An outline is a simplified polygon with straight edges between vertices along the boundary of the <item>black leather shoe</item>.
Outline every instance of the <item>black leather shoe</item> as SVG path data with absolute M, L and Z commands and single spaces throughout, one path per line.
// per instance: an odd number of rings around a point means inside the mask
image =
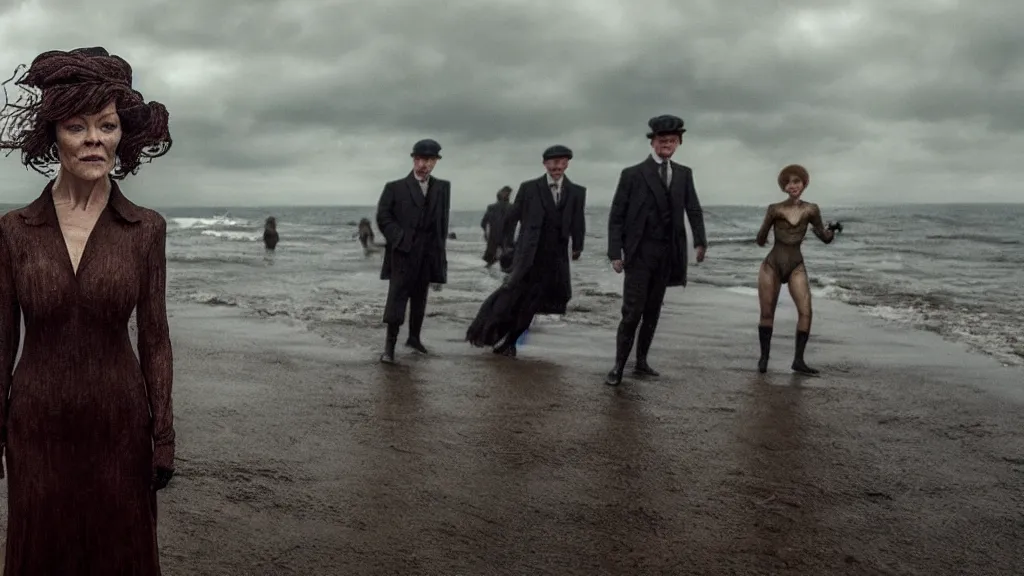
M 643 360 L 638 360 L 635 365 L 633 370 L 634 374 L 642 376 L 647 376 L 656 377 L 660 376 L 660 373 L 650 367 L 650 366 L 645 359 Z
M 605 384 L 612 386 L 616 386 L 620 385 L 622 381 L 623 371 L 621 368 L 617 367 L 610 371 L 607 375 L 605 379 Z
M 422 354 L 428 354 L 428 350 L 424 346 L 421 341 L 417 338 L 410 338 L 406 341 L 405 345 L 410 348 Z
M 507 356 L 508 357 L 513 357 L 513 358 L 517 356 L 517 350 L 515 345 L 510 346 L 498 346 L 492 349 L 494 354 Z
M 380 357 L 380 362 L 386 364 L 395 364 L 395 341 L 389 339 L 385 345 L 385 350 Z

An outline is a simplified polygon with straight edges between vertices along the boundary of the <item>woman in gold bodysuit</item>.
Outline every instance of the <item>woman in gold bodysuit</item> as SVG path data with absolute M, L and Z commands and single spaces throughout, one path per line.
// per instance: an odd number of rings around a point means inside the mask
M 823 224 L 819 207 L 813 203 L 802 201 L 801 196 L 809 182 L 809 175 L 806 169 L 799 165 L 789 165 L 782 169 L 778 177 L 778 184 L 781 190 L 789 196 L 787 200 L 769 205 L 756 240 L 758 246 L 766 246 L 769 232 L 774 227 L 774 245 L 761 265 L 758 278 L 758 288 L 760 307 L 759 335 L 761 354 L 758 366 L 759 372 L 763 373 L 767 370 L 775 313 L 782 284 L 788 284 L 790 293 L 798 312 L 795 353 L 792 367 L 794 371 L 807 374 L 817 374 L 819 370 L 809 367 L 804 360 L 804 352 L 809 336 L 812 314 L 810 285 L 800 248 L 809 225 L 817 237 L 827 245 L 833 241 L 835 231 L 843 231 L 840 223 Z

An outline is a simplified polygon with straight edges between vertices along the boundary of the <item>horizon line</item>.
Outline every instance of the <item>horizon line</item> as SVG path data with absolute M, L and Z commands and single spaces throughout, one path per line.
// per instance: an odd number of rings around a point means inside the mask
M 369 204 L 264 204 L 242 205 L 212 204 L 178 205 L 151 205 L 148 207 L 156 209 L 193 208 L 277 209 L 304 208 L 376 208 L 376 203 Z M 829 208 L 850 208 L 897 207 L 950 206 L 1024 206 L 1024 201 L 995 201 L 987 202 L 906 202 L 894 203 L 890 202 L 845 204 L 825 204 Z M 769 203 L 717 203 L 713 204 L 702 204 L 702 208 L 743 207 L 752 207 L 761 208 L 766 207 Z M 461 208 L 452 206 L 451 211 L 477 210 L 486 208 L 489 203 L 478 206 Z
M 153 209 L 211 208 L 233 209 L 283 209 L 306 208 L 375 208 L 377 203 L 361 204 L 303 204 L 262 204 L 240 205 L 216 204 L 191 204 L 169 205 L 148 204 L 143 206 Z M 960 202 L 890 202 L 843 204 L 825 204 L 830 208 L 853 208 L 946 206 L 1024 206 L 1024 201 L 988 201 Z M 768 203 L 717 203 L 713 204 L 702 204 L 702 208 L 745 207 L 766 207 Z M 19 203 L 0 203 L 0 207 L 7 209 L 16 209 L 28 205 Z M 452 207 L 450 211 L 461 211 L 478 210 L 489 205 L 488 203 L 475 207 L 458 208 Z

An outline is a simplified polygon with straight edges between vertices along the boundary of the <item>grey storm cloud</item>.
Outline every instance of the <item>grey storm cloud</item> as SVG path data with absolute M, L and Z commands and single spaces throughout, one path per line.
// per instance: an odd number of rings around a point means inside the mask
M 1024 4 L 1014 0 L 899 2 L 860 0 L 698 2 L 578 0 L 554 4 L 537 0 L 354 3 L 328 0 L 30 1 L 0 1 L 0 74 L 46 50 L 102 45 L 132 62 L 138 89 L 171 109 L 174 146 L 169 155 L 143 167 L 135 182 L 141 199 L 155 205 L 194 204 L 374 203 L 384 181 L 403 175 L 409 168 L 408 150 L 416 139 L 434 136 L 445 147 L 438 173 L 453 181 L 454 207 L 476 208 L 490 202 L 496 189 L 540 173 L 540 150 L 557 141 L 577 151 L 569 173 L 589 188 L 592 207 L 607 205 L 619 170 L 647 154 L 646 120 L 660 113 L 682 115 L 689 129 L 677 160 L 693 166 L 703 203 L 763 203 L 773 198 L 775 172 L 785 163 L 800 162 L 811 168 L 819 201 L 841 203 L 907 201 L 1017 201 L 1024 170 L 1016 159 L 1024 149 L 1024 34 Z M 0 163 L 0 178 L 13 202 L 33 197 L 41 180 L 26 175 L 13 157 Z M 985 169 L 984 180 L 963 175 Z

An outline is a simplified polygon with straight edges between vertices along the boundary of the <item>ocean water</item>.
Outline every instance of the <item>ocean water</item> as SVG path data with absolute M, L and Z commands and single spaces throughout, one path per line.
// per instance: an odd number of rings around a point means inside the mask
M 825 218 L 844 222 L 845 230 L 832 245 L 824 245 L 808 232 L 803 253 L 816 298 L 836 299 L 862 308 L 865 313 L 914 329 L 934 331 L 990 355 L 1004 364 L 1024 366 L 1024 205 L 901 206 L 823 208 Z M 300 324 L 332 341 L 352 327 L 379 327 L 387 284 L 380 280 L 380 254 L 366 258 L 354 234 L 360 217 L 373 217 L 373 207 L 296 208 L 202 208 L 161 210 L 168 221 L 168 298 L 173 301 L 235 307 L 250 315 Z M 705 221 L 710 243 L 706 262 L 690 269 L 690 281 L 755 296 L 758 267 L 768 249 L 756 246 L 753 239 L 764 215 L 764 207 L 705 207 Z M 468 324 L 485 296 L 502 282 L 501 272 L 483 268 L 480 211 L 453 211 L 449 222 L 458 239 L 449 241 L 449 283 L 439 292 L 431 292 L 428 314 Z M 607 206 L 591 206 L 587 215 L 588 231 L 584 256 L 572 266 L 574 298 L 566 317 L 540 317 L 537 324 L 579 324 L 613 326 L 619 316 L 622 277 L 611 271 L 604 254 Z M 281 242 L 273 254 L 262 248 L 262 224 L 267 215 L 277 216 Z
M 916 329 L 930 330 L 991 355 L 1005 364 L 1024 365 L 1024 250 L 1024 205 L 823 207 L 826 218 L 844 221 L 844 233 L 827 247 L 809 233 L 803 252 L 816 297 L 840 300 L 861 307 L 866 313 Z M 254 315 L 295 320 L 329 339 L 341 327 L 379 325 L 387 284 L 379 279 L 380 255 L 365 258 L 354 234 L 357 220 L 373 216 L 373 209 L 328 207 L 275 209 L 172 209 L 165 212 L 169 225 L 169 297 L 175 300 L 241 308 Z M 756 271 L 767 250 L 752 242 L 765 212 L 763 207 L 707 207 L 704 214 L 710 245 L 706 262 L 690 270 L 691 281 L 756 296 Z M 487 294 L 501 283 L 502 274 L 482 267 L 481 212 L 452 212 L 451 228 L 458 238 L 449 242 L 449 284 L 431 296 L 428 314 L 468 323 Z M 619 317 L 621 276 L 612 273 L 604 255 L 607 208 L 594 206 L 587 211 L 588 232 L 584 256 L 573 266 L 574 296 L 568 316 L 540 318 L 538 323 L 613 325 Z M 269 214 L 277 217 L 281 241 L 275 253 L 267 255 L 261 243 L 262 221 Z

